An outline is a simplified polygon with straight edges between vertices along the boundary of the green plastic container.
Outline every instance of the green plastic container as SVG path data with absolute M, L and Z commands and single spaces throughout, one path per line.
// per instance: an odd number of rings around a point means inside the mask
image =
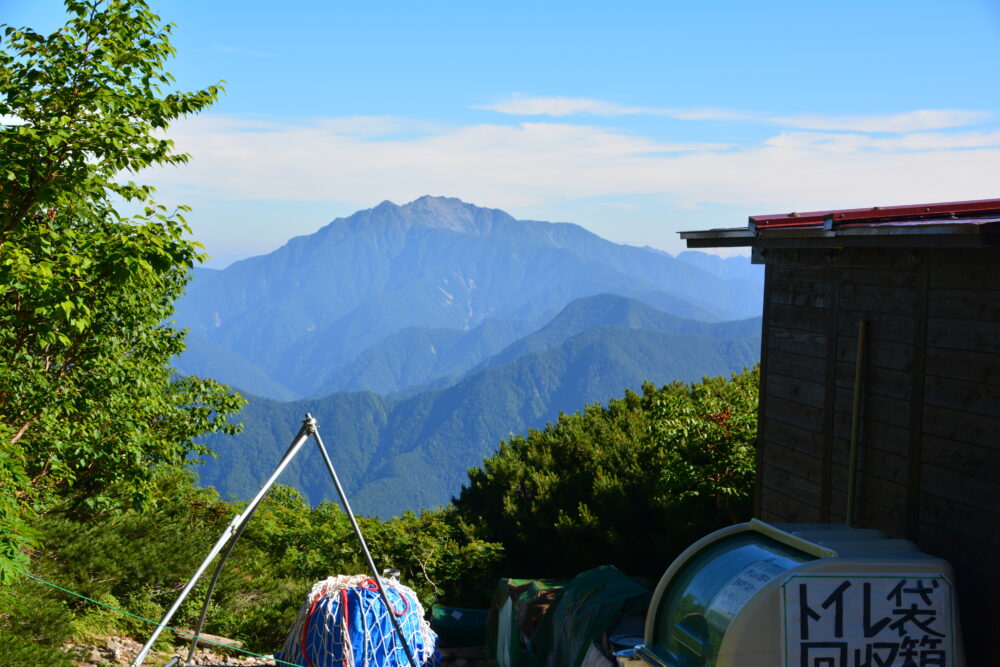
M 444 647 L 462 647 L 483 646 L 485 642 L 488 612 L 485 610 L 438 606 L 432 606 L 431 628 L 437 633 L 440 645 Z

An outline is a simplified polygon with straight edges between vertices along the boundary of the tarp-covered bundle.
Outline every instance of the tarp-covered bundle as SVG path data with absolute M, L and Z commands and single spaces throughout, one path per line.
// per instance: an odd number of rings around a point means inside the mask
M 424 611 L 414 592 L 394 579 L 380 579 L 392 608 L 386 609 L 373 578 L 366 575 L 339 575 L 317 583 L 312 587 L 277 658 L 306 667 L 409 667 L 408 658 L 388 614 L 396 617 L 419 667 L 437 667 L 440 659 L 436 649 L 436 636 L 424 618 Z
M 583 572 L 571 580 L 540 580 L 502 579 L 499 583 L 491 606 L 486 653 L 500 667 L 578 667 L 589 664 L 609 664 L 595 646 L 605 634 L 610 634 L 623 625 L 623 619 L 636 619 L 641 637 L 641 617 L 645 615 L 650 597 L 650 591 L 614 567 L 607 565 Z
M 605 565 L 579 574 L 565 588 L 557 606 L 544 616 L 532 640 L 532 648 L 537 656 L 543 657 L 545 667 L 574 667 L 583 664 L 592 644 L 600 639 L 603 633 L 610 632 L 617 624 L 623 613 L 645 614 L 651 595 L 648 590 L 613 566 Z

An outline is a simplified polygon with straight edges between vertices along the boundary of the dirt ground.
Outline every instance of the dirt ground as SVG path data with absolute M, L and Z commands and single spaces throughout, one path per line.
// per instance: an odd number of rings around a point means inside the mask
M 68 645 L 63 648 L 74 658 L 73 663 L 76 667 L 107 667 L 129 665 L 141 649 L 142 644 L 130 638 L 114 636 L 90 646 Z M 204 667 L 279 667 L 275 661 L 231 652 L 227 655 L 213 649 L 199 649 L 192 664 Z M 482 646 L 468 648 L 441 648 L 442 665 L 449 667 L 485 667 Z M 161 652 L 152 654 L 146 659 L 145 664 L 151 667 L 160 667 L 167 664 L 175 655 L 187 656 L 187 645 L 177 646 L 175 651 L 170 653 Z

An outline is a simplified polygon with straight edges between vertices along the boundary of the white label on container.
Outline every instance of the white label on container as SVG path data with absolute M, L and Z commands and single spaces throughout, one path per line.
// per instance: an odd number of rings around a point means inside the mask
M 729 579 L 713 598 L 706 611 L 706 615 L 718 626 L 723 627 L 727 626 L 750 598 L 767 584 L 788 569 L 770 559 L 750 563 Z
M 852 667 L 857 666 L 886 667 L 953 667 L 955 663 L 955 635 L 951 583 L 941 574 L 912 574 L 868 577 L 846 574 L 794 575 L 782 584 L 782 599 L 784 626 L 784 667 Z

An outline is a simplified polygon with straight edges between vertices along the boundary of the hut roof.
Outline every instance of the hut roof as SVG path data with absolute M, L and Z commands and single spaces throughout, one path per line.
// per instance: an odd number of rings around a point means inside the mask
M 750 216 L 747 227 L 680 232 L 690 247 L 748 246 L 797 247 L 851 245 L 880 245 L 923 246 L 932 245 L 965 246 L 1000 245 L 1000 199 L 981 200 L 835 210 Z

